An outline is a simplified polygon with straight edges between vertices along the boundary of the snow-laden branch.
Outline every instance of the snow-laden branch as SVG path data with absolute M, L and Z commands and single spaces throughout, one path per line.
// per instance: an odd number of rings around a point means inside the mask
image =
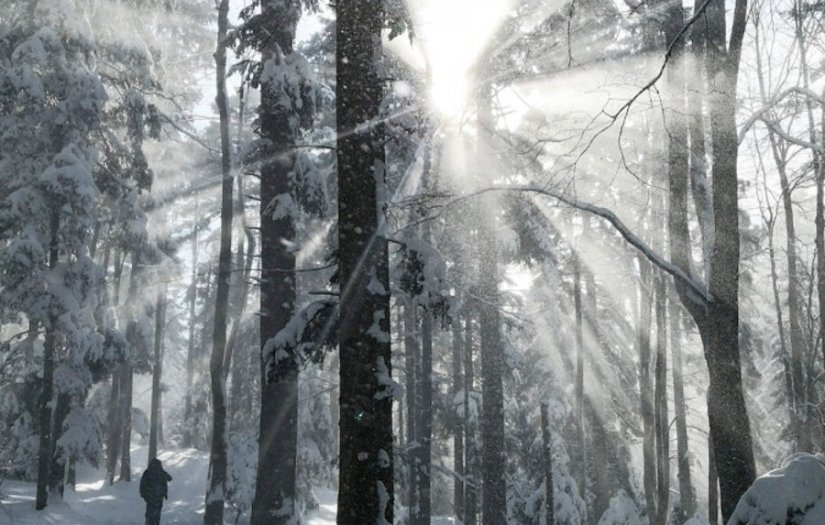
M 693 292 L 705 303 L 711 303 L 714 299 L 703 283 L 693 278 L 683 270 L 660 255 L 646 244 L 640 237 L 631 231 L 615 213 L 606 208 L 583 202 L 563 194 L 542 187 L 526 186 L 502 186 L 482 189 L 476 192 L 459 196 L 456 200 L 468 198 L 491 192 L 515 192 L 532 193 L 546 196 L 559 201 L 573 208 L 593 214 L 605 220 L 632 246 L 638 250 L 653 264 L 673 277 Z

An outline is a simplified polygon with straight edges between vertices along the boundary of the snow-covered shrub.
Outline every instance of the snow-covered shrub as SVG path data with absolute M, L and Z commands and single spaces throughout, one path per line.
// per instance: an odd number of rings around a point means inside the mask
M 757 479 L 740 500 L 727 525 L 820 525 L 825 523 L 825 455 L 797 454 L 786 460 L 781 468 L 771 471 Z
M 621 490 L 610 500 L 610 504 L 607 510 L 600 518 L 598 525 L 643 525 L 639 510 L 635 501 L 622 490 Z

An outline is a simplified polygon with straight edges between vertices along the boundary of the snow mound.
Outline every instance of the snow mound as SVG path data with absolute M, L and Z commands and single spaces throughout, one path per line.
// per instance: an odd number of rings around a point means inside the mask
M 610 500 L 609 507 L 599 520 L 598 525 L 643 525 L 639 515 L 636 503 L 622 489 Z
M 796 454 L 788 459 L 781 468 L 772 471 L 757 479 L 740 500 L 727 525 L 825 525 L 825 455 Z

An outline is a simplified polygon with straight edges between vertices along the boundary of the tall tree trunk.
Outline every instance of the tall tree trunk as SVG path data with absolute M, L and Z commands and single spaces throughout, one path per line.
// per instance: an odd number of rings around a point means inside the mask
M 464 522 L 464 478 L 465 474 L 464 459 L 464 418 L 455 417 L 453 432 L 453 469 L 455 474 L 453 478 L 454 486 L 453 494 L 454 512 L 459 521 Z M 461 317 L 457 316 L 453 319 L 452 336 L 452 377 L 451 396 L 454 413 L 458 412 L 456 404 L 459 394 L 464 390 L 462 366 L 463 345 L 461 331 Z
M 652 356 L 651 351 L 652 306 L 651 295 L 653 284 L 650 265 L 647 260 L 640 257 L 639 262 L 640 276 L 639 295 L 638 336 L 640 411 L 643 428 L 643 480 L 645 499 L 648 518 L 651 522 L 656 522 L 658 514 L 657 503 L 656 444 L 655 414 L 651 373 Z
M 252 525 L 291 523 L 299 513 L 297 497 L 298 371 L 297 356 L 290 353 L 267 368 L 266 344 L 287 325 L 294 313 L 296 297 L 295 253 L 289 245 L 296 239 L 293 213 L 276 210 L 279 202 L 294 200 L 294 184 L 291 173 L 294 165 L 297 134 L 294 123 L 297 118 L 288 105 L 282 103 L 282 86 L 277 78 L 263 78 L 259 113 L 261 137 L 270 142 L 270 159 L 261 166 L 260 204 L 261 270 L 260 316 L 259 320 L 261 351 L 261 402 L 257 480 L 251 520 Z M 261 51 L 264 63 L 274 67 L 283 67 L 294 52 L 295 31 L 300 15 L 297 3 L 268 0 L 262 3 L 262 14 L 274 30 Z
M 231 260 L 233 216 L 233 183 L 231 169 L 231 142 L 229 132 L 229 111 L 226 93 L 226 37 L 228 29 L 229 0 L 221 0 L 218 9 L 217 49 L 215 54 L 216 68 L 216 103 L 219 111 L 220 123 L 222 179 L 220 244 L 215 311 L 212 339 L 212 352 L 209 364 L 213 415 L 210 458 L 204 525 L 223 525 L 225 488 L 227 468 L 226 403 L 224 364 L 226 345 L 229 294 L 231 275 Z
M 654 423 L 656 435 L 657 506 L 656 524 L 666 525 L 668 516 L 668 506 L 670 485 L 669 452 L 669 419 L 667 401 L 667 325 L 666 292 L 665 283 L 662 275 L 657 275 L 654 281 L 656 328 L 656 357 L 654 369 Z
M 44 509 L 47 503 L 50 474 L 52 442 L 54 438 L 52 431 L 52 402 L 54 390 L 54 374 L 57 346 L 55 330 L 56 319 L 50 318 L 45 329 L 43 356 L 43 375 L 41 393 L 39 403 L 39 433 L 38 464 L 35 509 L 40 510 Z M 52 214 L 50 222 L 49 265 L 50 270 L 54 270 L 58 263 L 59 252 L 58 237 L 60 222 L 58 213 L 55 209 Z
M 671 346 L 675 420 L 677 441 L 677 462 L 680 499 L 681 523 L 692 517 L 696 511 L 696 501 L 695 494 L 691 480 L 690 463 L 690 449 L 688 440 L 686 403 L 684 389 L 681 337 L 682 330 L 681 311 L 671 298 L 669 302 L 670 316 L 670 334 Z
M 409 471 L 408 486 L 408 500 L 409 516 L 411 522 L 419 506 L 418 489 L 418 453 L 417 449 L 420 445 L 417 440 L 418 436 L 417 422 L 418 406 L 418 394 L 417 396 L 419 357 L 417 318 L 416 307 L 412 298 L 406 296 L 404 307 L 404 332 L 407 419 L 407 435 L 406 448 L 408 455 L 408 467 Z
M 710 427 L 719 476 L 723 519 L 727 520 L 741 497 L 756 477 L 750 425 L 744 396 L 738 340 L 739 326 L 738 311 L 739 241 L 738 189 L 737 170 L 738 142 L 735 118 L 737 76 L 747 13 L 746 0 L 736 0 L 729 47 L 726 36 L 725 4 L 723 0 L 712 0 L 707 6 L 704 19 L 707 73 L 711 81 L 709 111 L 711 119 L 712 157 L 713 248 L 710 252 L 708 288 L 708 300 L 691 294 L 681 285 L 677 286 L 680 297 L 699 327 L 710 378 L 707 400 Z M 686 128 L 673 116 L 679 114 L 685 106 L 683 61 L 684 45 L 679 34 L 683 22 L 682 9 L 673 5 L 666 31 L 671 48 L 671 66 L 668 75 L 668 87 L 671 109 L 669 156 L 670 209 L 669 216 L 671 253 L 674 263 L 690 275 L 690 258 L 686 200 L 688 161 Z
M 419 398 L 418 413 L 417 460 L 416 464 L 418 487 L 418 507 L 411 524 L 416 525 L 429 525 L 431 518 L 431 452 L 432 430 L 432 368 L 433 322 L 431 311 L 423 311 L 421 327 L 422 345 L 421 362 L 417 393 Z
M 122 374 L 121 365 L 113 370 L 111 377 L 111 382 L 110 395 L 107 418 L 108 426 L 107 449 L 107 476 L 109 485 L 113 484 L 119 455 L 119 451 L 122 429 L 122 418 L 120 409 L 122 402 L 120 398 L 120 381 Z
M 148 453 L 148 460 L 156 459 L 159 439 L 160 421 L 161 388 L 163 349 L 163 341 L 165 333 L 166 313 L 166 285 L 164 284 L 162 288 L 158 293 L 156 301 L 155 314 L 155 329 L 152 385 L 150 419 L 150 429 Z
M 583 326 L 582 281 L 580 256 L 575 255 L 573 259 L 574 287 L 573 285 L 575 328 L 576 354 L 575 403 L 575 419 L 577 442 L 574 446 L 575 454 L 575 475 L 580 496 L 586 500 L 587 477 L 586 472 L 586 441 L 584 427 L 584 355 Z
M 121 414 L 120 455 L 120 481 L 131 482 L 131 445 L 133 382 L 133 367 L 131 362 L 125 362 L 121 369 L 121 376 L 120 380 L 121 392 L 121 401 L 119 410 Z
M 738 141 L 735 116 L 738 69 L 747 13 L 747 0 L 736 0 L 730 47 L 726 52 L 725 4 L 723 0 L 713 0 L 708 8 L 708 69 L 714 73 L 710 108 L 713 157 L 712 177 L 715 224 L 715 241 L 710 264 L 709 291 L 714 300 L 707 309 L 707 316 L 700 326 L 710 378 L 708 393 L 708 412 L 719 481 L 723 521 L 727 522 L 739 500 L 755 479 L 756 473 L 750 425 L 744 394 L 738 341 L 739 329 L 738 285 L 739 279 L 739 222 L 737 169 Z
M 54 415 L 52 425 L 52 438 L 50 456 L 52 458 L 51 463 L 49 485 L 49 490 L 52 497 L 63 498 L 64 492 L 66 475 L 67 459 L 58 449 L 57 442 L 61 437 L 65 420 L 68 415 L 71 408 L 71 395 L 60 391 L 57 396 L 57 400 L 55 404 Z
M 339 191 L 339 243 L 341 287 L 339 344 L 340 362 L 340 475 L 337 520 L 339 524 L 393 523 L 392 404 L 389 322 L 389 278 L 384 201 L 384 130 L 379 121 L 384 81 L 380 72 L 382 48 L 379 43 L 384 22 L 383 2 L 379 0 L 357 0 L 338 5 L 336 29 L 337 99 L 337 148 Z
M 189 318 L 186 363 L 186 387 L 184 399 L 184 421 L 191 421 L 192 411 L 192 403 L 195 362 L 195 336 L 197 317 L 196 313 L 197 297 L 197 287 L 199 244 L 198 234 L 199 204 L 196 196 L 195 213 L 193 224 L 193 234 L 191 252 L 192 261 L 191 276 L 191 285 L 188 308 Z M 191 425 L 184 425 L 183 436 L 183 447 L 192 447 L 194 443 Z
M 464 504 L 465 514 L 464 525 L 477 525 L 478 505 L 478 458 L 477 427 L 476 420 L 471 417 L 471 396 L 474 391 L 473 337 L 472 318 L 469 312 L 465 312 L 464 363 L 464 394 L 463 398 L 464 408 L 465 448 L 465 480 L 465 500 Z
M 495 230 L 495 215 L 483 218 L 478 224 L 479 236 L 479 295 L 482 300 L 478 302 L 481 349 L 482 406 L 481 429 L 482 457 L 482 525 L 503 525 L 506 521 L 506 501 L 505 464 L 503 379 L 504 365 L 504 351 L 500 332 L 501 322 L 498 306 L 498 260 Z M 492 113 L 492 86 L 489 80 L 482 80 L 478 92 L 478 134 L 480 151 L 489 151 L 492 145 L 494 124 Z M 480 168 L 484 174 L 484 183 L 492 183 L 493 170 L 488 166 L 496 160 L 490 157 L 481 161 Z M 497 209 L 491 195 L 483 195 L 481 207 L 485 209 Z M 487 76 L 485 67 L 483 76 Z
M 719 480 L 716 465 L 715 447 L 713 445 L 713 439 L 711 434 L 708 438 L 709 465 L 708 470 L 708 519 L 709 525 L 718 525 L 719 509 Z
M 552 444 L 549 425 L 548 408 L 547 403 L 542 402 L 540 406 L 540 412 L 542 432 L 542 458 L 544 470 L 545 494 L 545 512 L 546 516 L 545 525 L 555 525 L 554 508 L 554 495 L 553 472 L 552 449 Z

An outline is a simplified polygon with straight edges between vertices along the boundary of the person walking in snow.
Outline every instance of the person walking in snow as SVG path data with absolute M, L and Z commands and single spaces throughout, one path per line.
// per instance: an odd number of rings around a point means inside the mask
M 160 460 L 156 459 L 152 459 L 141 477 L 140 486 L 140 497 L 146 501 L 146 525 L 159 525 L 162 506 L 164 499 L 168 499 L 168 482 L 172 481 L 172 477 L 167 472 L 163 470 Z

